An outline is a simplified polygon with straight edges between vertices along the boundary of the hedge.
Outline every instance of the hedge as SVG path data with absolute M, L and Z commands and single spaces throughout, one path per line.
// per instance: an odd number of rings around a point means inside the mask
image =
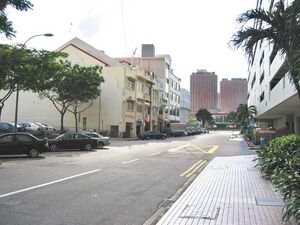
M 284 198 L 285 203 L 283 220 L 285 221 L 289 220 L 293 216 L 296 220 L 296 221 L 300 222 L 300 136 L 292 135 L 280 137 L 271 140 L 267 143 L 257 152 L 259 165 L 261 168 L 263 176 L 267 179 L 271 181 L 274 185 L 282 194 Z

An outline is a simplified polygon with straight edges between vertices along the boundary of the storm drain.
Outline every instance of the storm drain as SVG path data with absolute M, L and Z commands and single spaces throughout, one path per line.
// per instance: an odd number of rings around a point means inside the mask
M 260 206 L 278 206 L 282 207 L 286 205 L 285 204 L 283 200 L 279 198 L 255 198 L 256 202 L 257 205 Z
M 255 167 L 251 167 L 246 169 L 249 171 L 259 171 L 259 169 Z
M 203 209 L 201 206 L 197 205 L 187 205 L 183 211 L 180 216 L 180 218 L 193 219 L 197 219 L 212 220 L 216 220 L 219 214 L 220 210 L 220 208 L 212 208 L 207 210 L 203 210 Z

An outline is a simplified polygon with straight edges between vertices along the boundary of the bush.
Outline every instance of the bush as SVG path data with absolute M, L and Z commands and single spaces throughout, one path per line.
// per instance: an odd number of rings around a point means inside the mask
M 300 136 L 290 135 L 273 139 L 266 144 L 262 146 L 261 150 L 257 152 L 259 164 L 261 168 L 263 176 L 267 179 L 271 181 L 278 190 L 283 194 L 286 205 L 284 209 L 285 210 L 283 220 L 288 220 L 292 216 L 294 216 L 296 220 L 300 222 Z

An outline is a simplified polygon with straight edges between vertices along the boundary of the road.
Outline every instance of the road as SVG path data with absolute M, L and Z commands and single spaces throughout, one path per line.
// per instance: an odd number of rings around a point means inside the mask
M 231 133 L 227 132 L 213 132 L 209 134 L 152 141 L 125 141 L 113 140 L 111 146 L 104 149 L 90 152 L 76 151 L 66 151 L 45 153 L 38 159 L 30 159 L 24 156 L 1 157 L 0 174 L 0 225 L 96 225 L 142 225 L 161 207 L 170 205 L 174 199 L 195 176 L 214 156 L 232 156 L 241 154 L 240 142 L 229 141 Z

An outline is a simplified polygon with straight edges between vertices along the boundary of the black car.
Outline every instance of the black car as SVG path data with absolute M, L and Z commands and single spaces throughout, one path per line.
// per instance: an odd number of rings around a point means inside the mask
M 97 139 L 86 135 L 81 133 L 66 133 L 59 136 L 54 139 L 48 140 L 49 146 L 50 151 L 56 151 L 59 149 L 77 149 L 89 151 L 93 149 L 97 148 L 98 144 Z
M 143 133 L 139 135 L 141 136 L 139 136 L 142 140 L 147 139 L 147 140 L 152 139 L 166 139 L 167 137 L 167 135 L 165 134 L 163 134 L 158 131 L 146 131 Z
M 48 151 L 48 144 L 46 140 L 39 139 L 32 135 L 27 133 L 8 133 L 6 134 L 0 135 L 0 154 L 3 155 L 23 154 L 27 154 L 29 157 L 36 158 L 40 153 Z

